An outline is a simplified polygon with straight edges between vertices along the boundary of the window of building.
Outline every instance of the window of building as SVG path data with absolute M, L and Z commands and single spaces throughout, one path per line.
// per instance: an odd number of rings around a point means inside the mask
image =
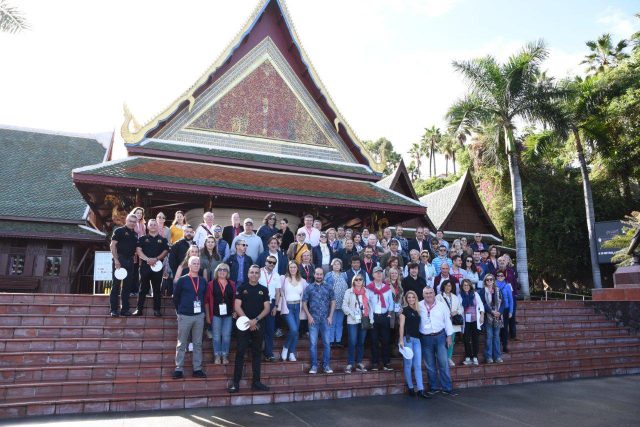
M 47 251 L 46 258 L 45 269 L 44 276 L 59 276 L 62 259 L 62 244 L 57 242 L 49 242 L 47 246 Z
M 9 249 L 8 264 L 8 268 L 7 275 L 14 275 L 18 276 L 23 274 L 24 270 L 26 255 L 26 241 L 12 241 Z

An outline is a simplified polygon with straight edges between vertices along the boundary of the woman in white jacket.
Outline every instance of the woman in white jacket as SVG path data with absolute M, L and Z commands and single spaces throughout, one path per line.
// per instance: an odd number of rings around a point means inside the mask
M 369 303 L 373 297 L 373 293 L 366 288 L 362 274 L 357 273 L 352 280 L 351 287 L 345 292 L 343 300 L 342 309 L 347 318 L 348 336 L 348 361 L 345 370 L 346 373 L 351 373 L 354 366 L 357 372 L 366 372 L 363 362 L 364 344 L 368 329 L 365 329 L 362 324 L 363 317 L 369 318 L 369 325 L 373 325 L 374 315 Z
M 440 293 L 437 295 L 436 300 L 448 306 L 452 320 L 453 328 L 454 332 L 451 337 L 451 345 L 448 349 L 448 358 L 450 367 L 456 366 L 452 359 L 452 356 L 455 343 L 455 337 L 456 333 L 460 333 L 462 330 L 462 324 L 455 325 L 453 317 L 459 315 L 463 315 L 463 310 L 461 300 L 456 294 L 452 292 L 452 283 L 448 280 L 444 280 L 440 285 Z
M 464 315 L 464 332 L 463 336 L 465 351 L 465 356 L 464 365 L 478 365 L 479 339 L 479 335 L 484 319 L 484 306 L 479 294 L 475 292 L 472 282 L 467 279 L 463 279 L 461 286 L 461 292 L 460 297 L 462 304 Z
M 283 349 L 281 353 L 282 360 L 297 361 L 295 353 L 301 319 L 306 319 L 306 315 L 301 308 L 301 302 L 304 291 L 308 283 L 301 277 L 298 266 L 294 261 L 290 261 L 288 265 L 288 271 L 282 278 L 281 288 L 282 296 L 280 300 L 280 308 L 281 314 L 286 320 L 289 330 Z

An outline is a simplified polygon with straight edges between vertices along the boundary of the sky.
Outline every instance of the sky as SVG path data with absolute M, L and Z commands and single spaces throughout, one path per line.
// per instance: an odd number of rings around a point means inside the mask
M 559 78 L 584 72 L 584 65 L 578 65 L 588 51 L 584 43 L 608 31 L 616 41 L 640 29 L 640 21 L 632 15 L 640 11 L 640 1 L 616 0 L 544 0 L 530 1 L 510 0 L 290 0 L 286 3 L 305 50 L 338 108 L 362 141 L 384 137 L 392 141 L 398 152 L 406 153 L 412 143 L 418 142 L 425 128 L 435 125 L 444 129 L 446 109 L 466 91 L 466 84 L 451 66 L 452 61 L 469 59 L 490 54 L 503 61 L 529 41 L 544 39 L 551 52 L 543 67 L 551 75 Z M 139 122 L 146 123 L 188 89 L 214 61 L 243 25 L 258 2 L 254 0 L 151 1 L 141 0 L 80 1 L 10 0 L 11 4 L 21 9 L 32 28 L 16 35 L 0 34 L 0 125 L 88 134 L 111 132 L 122 124 L 122 105 L 126 102 Z

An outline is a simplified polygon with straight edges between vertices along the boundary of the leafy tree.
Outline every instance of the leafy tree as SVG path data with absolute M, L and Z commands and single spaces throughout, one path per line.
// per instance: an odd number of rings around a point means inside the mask
M 584 57 L 586 58 L 580 64 L 588 64 L 587 72 L 599 73 L 604 71 L 609 68 L 614 67 L 622 60 L 629 56 L 623 51 L 628 45 L 628 41 L 624 39 L 619 41 L 614 47 L 610 34 L 607 33 L 602 35 L 595 41 L 587 41 L 586 44 L 592 52 Z
M 493 144 L 499 147 L 496 152 L 504 152 L 507 158 L 510 174 L 515 232 L 517 269 L 524 297 L 529 298 L 529 287 L 528 262 L 521 176 L 520 171 L 520 148 L 515 136 L 517 120 L 552 122 L 556 119 L 548 107 L 558 94 L 537 79 L 542 61 L 549 55 L 543 41 L 527 44 L 520 52 L 508 58 L 507 63 L 501 64 L 492 56 L 466 61 L 455 61 L 452 66 L 463 75 L 470 84 L 470 92 L 462 99 L 455 102 L 450 108 L 447 114 L 450 127 L 471 129 L 484 123 L 495 126 L 499 130 Z
M 615 262 L 619 266 L 627 266 L 632 264 L 633 257 L 627 253 L 628 249 L 635 234 L 640 228 L 640 212 L 634 211 L 629 215 L 627 215 L 625 220 L 622 222 L 627 226 L 623 228 L 623 233 L 614 237 L 603 244 L 603 247 L 608 248 L 622 248 L 613 255 L 612 262 Z
M 374 155 L 379 162 L 384 162 L 385 166 L 383 173 L 385 176 L 392 173 L 398 165 L 401 159 L 401 155 L 396 152 L 391 141 L 383 137 L 375 141 L 364 141 L 365 145 L 368 151 Z
M 416 194 L 420 197 L 438 190 L 452 184 L 458 180 L 460 176 L 452 175 L 444 178 L 440 177 L 431 177 L 425 180 L 419 179 L 414 182 L 414 189 L 416 190 Z
M 20 10 L 12 5 L 6 0 L 0 0 L 0 32 L 15 33 L 29 28 L 26 19 Z

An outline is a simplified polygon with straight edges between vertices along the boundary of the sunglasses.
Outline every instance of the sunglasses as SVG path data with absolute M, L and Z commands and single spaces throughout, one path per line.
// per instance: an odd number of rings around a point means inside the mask
M 236 246 L 241 246 L 245 247 L 249 246 L 246 244 L 239 244 Z
M 429 258 L 429 256 L 425 255 L 420 256 L 423 258 Z
M 486 279 L 485 280 L 485 281 L 492 282 L 495 280 L 492 278 L 488 278 Z
M 467 259 L 466 262 L 469 263 L 473 262 L 473 260 L 471 259 Z
M 363 281 L 363 279 L 359 278 L 355 279 L 354 280 L 354 281 L 358 281 L 359 282 Z
M 277 262 L 271 261 L 266 261 L 266 264 L 275 265 L 276 263 Z

